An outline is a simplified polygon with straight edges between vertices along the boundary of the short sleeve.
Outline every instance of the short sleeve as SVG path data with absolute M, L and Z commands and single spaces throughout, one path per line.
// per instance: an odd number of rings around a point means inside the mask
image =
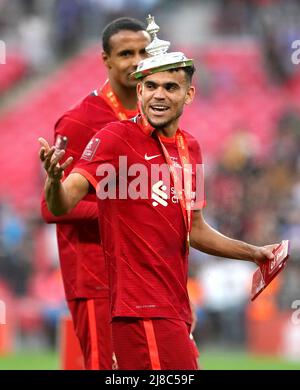
M 121 153 L 122 139 L 118 133 L 118 125 L 114 124 L 110 124 L 95 134 L 90 140 L 86 146 L 79 160 L 72 171 L 82 174 L 89 182 L 96 189 L 100 180 L 110 174 L 115 174 L 115 178 L 118 171 L 118 166 L 119 156 Z

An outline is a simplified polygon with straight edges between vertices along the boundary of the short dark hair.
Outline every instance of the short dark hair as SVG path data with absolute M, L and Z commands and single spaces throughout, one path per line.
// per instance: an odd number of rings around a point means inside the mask
M 110 42 L 109 42 L 111 37 L 120 31 L 125 30 L 134 31 L 134 32 L 146 30 L 146 27 L 144 23 L 136 19 L 132 18 L 125 17 L 121 17 L 121 18 L 116 19 L 109 23 L 104 29 L 102 33 L 102 46 L 104 51 L 109 54 L 111 50 Z
M 182 70 L 185 72 L 188 83 L 191 83 L 192 81 L 192 79 L 196 69 L 194 65 L 189 65 L 191 66 L 175 68 L 168 70 L 171 72 Z

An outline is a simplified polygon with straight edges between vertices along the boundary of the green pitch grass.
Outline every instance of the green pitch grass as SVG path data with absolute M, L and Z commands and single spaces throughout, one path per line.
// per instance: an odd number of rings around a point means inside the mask
M 57 352 L 27 352 L 22 352 L 14 354 L 7 356 L 0 356 L 0 370 L 57 370 L 59 366 Z
M 225 352 L 217 351 L 213 352 L 211 351 L 209 352 L 204 352 L 200 357 L 200 367 L 206 370 L 300 370 L 300 361 L 294 362 L 284 360 L 274 357 L 269 357 L 253 355 L 250 355 L 243 352 Z
M 276 358 L 247 355 L 246 353 L 238 352 L 234 352 L 206 351 L 201 354 L 200 363 L 201 367 L 206 370 L 212 370 L 216 369 L 223 370 L 300 370 L 300 362 L 289 362 Z M 3 357 L 0 356 L 0 370 L 55 370 L 59 368 L 59 360 L 56 352 L 29 353 L 23 353 L 25 352 Z

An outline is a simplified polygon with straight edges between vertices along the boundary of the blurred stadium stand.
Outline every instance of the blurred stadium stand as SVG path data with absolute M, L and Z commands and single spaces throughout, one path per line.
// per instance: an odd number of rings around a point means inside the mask
M 1 132 L 0 141 L 4 147 L 0 157 L 1 172 L 7 180 L 1 185 L 0 196 L 9 196 L 12 202 L 18 207 L 27 207 L 37 202 L 39 195 L 38 187 L 41 181 L 39 162 L 36 157 L 39 146 L 37 140 L 38 136 L 43 136 L 52 141 L 53 136 L 53 127 L 57 119 L 65 110 L 89 93 L 99 84 L 99 80 L 105 80 L 105 73 L 104 68 L 100 63 L 100 58 L 96 55 L 98 47 L 92 46 L 71 60 L 55 73 L 26 94 L 18 103 L 1 116 L 0 121 Z
M 26 59 L 22 56 L 16 53 L 12 54 L 8 54 L 6 57 L 6 65 L 1 67 L 0 78 L 0 95 L 13 87 L 22 80 L 26 73 L 27 67 Z

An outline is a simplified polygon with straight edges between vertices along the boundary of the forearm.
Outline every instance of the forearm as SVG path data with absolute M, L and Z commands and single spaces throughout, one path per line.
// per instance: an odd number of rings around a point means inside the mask
M 47 176 L 44 188 L 45 195 L 45 199 L 47 204 L 48 210 L 55 216 L 59 216 L 67 213 L 71 208 L 69 199 L 64 187 L 63 183 L 59 180 L 51 179 Z
M 98 219 L 98 208 L 96 202 L 93 202 L 84 200 L 80 201 L 78 205 L 71 211 L 67 214 L 58 217 L 53 215 L 48 209 L 46 201 L 44 195 L 41 202 L 41 213 L 42 217 L 46 223 L 54 223 L 59 224 L 72 223 L 84 221 L 90 221 Z
M 255 255 L 257 251 L 257 247 L 238 240 L 231 239 L 223 235 L 211 227 L 204 221 L 201 226 L 193 227 L 191 234 L 191 246 L 206 253 L 216 256 L 235 259 L 254 261 L 255 259 Z

